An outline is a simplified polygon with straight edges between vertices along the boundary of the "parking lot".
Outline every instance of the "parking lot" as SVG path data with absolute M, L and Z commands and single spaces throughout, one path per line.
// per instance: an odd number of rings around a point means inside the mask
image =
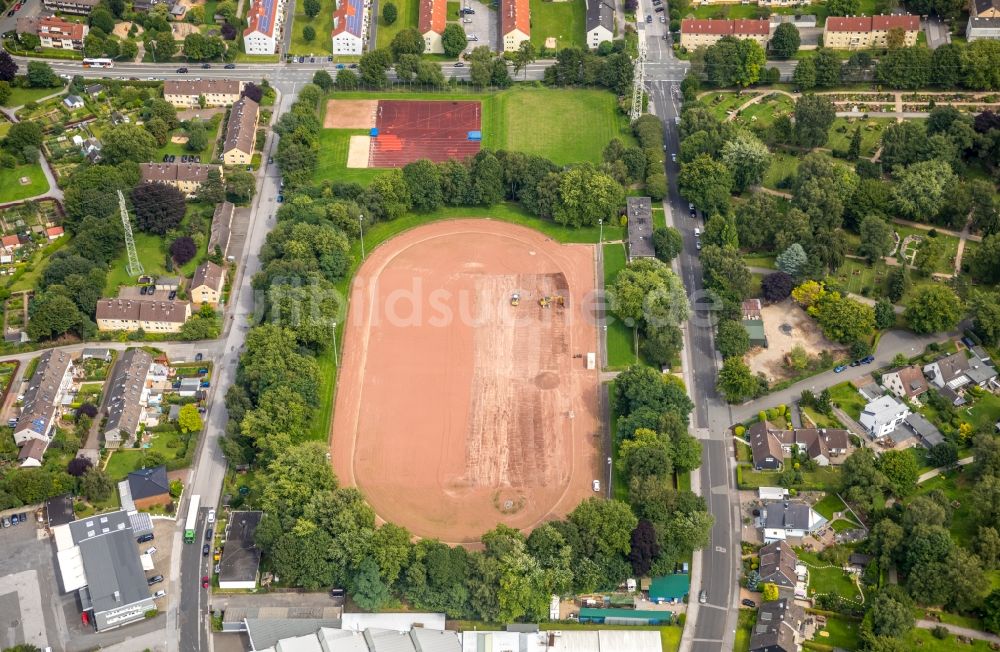
M 494 51 L 498 49 L 499 39 L 499 28 L 497 14 L 489 5 L 477 0 L 463 0 L 462 6 L 474 10 L 475 14 L 467 14 L 463 17 L 461 25 L 469 36 L 473 35 L 479 39 L 475 41 L 469 41 L 466 51 L 470 51 L 479 46 L 487 46 Z M 457 20 L 457 17 L 449 16 L 448 21 Z
M 24 512 L 28 514 L 28 522 L 0 529 L 0 547 L 4 554 L 0 556 L 0 649 L 23 643 L 33 644 L 41 648 L 53 644 L 53 633 L 64 632 L 66 628 L 65 620 L 61 620 L 60 598 L 55 573 L 55 551 L 48 538 L 39 539 L 39 532 L 32 509 L 11 510 L 3 513 L 2 517 L 9 519 L 12 514 Z

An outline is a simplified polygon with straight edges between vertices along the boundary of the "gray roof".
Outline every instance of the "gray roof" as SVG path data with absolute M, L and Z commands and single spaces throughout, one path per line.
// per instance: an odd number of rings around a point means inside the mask
M 613 34 L 614 32 L 614 22 L 615 10 L 614 5 L 606 0 L 587 0 L 586 30 L 589 32 L 597 27 L 602 26 Z
M 977 357 L 969 360 L 969 366 L 965 373 L 973 383 L 980 384 L 989 381 L 997 376 L 997 372 L 996 368 L 983 362 Z
M 796 581 L 795 568 L 797 561 L 797 556 L 791 547 L 785 541 L 776 541 L 761 548 L 759 552 L 760 563 L 759 572 L 761 580 L 777 584 L 786 587 L 793 587 Z
M 229 202 L 222 202 L 216 206 L 213 216 L 211 226 L 211 232 L 208 247 L 208 253 L 214 254 L 216 246 L 218 246 L 224 259 L 228 255 L 228 251 L 231 237 L 231 229 L 235 208 L 233 204 Z
M 252 154 L 256 132 L 257 117 L 259 110 L 259 106 L 253 99 L 243 96 L 234 104 L 229 117 L 223 149 L 223 153 L 237 149 L 245 153 Z
M 409 636 L 392 629 L 369 628 L 364 631 L 365 639 L 371 652 L 417 652 L 412 640 Z
M 130 520 L 126 512 L 119 511 L 94 516 L 68 524 L 73 540 L 79 547 L 86 577 L 89 596 L 95 612 L 106 611 L 151 598 L 150 593 L 140 561 L 138 546 L 134 538 Z
M 106 348 L 84 348 L 81 353 L 81 358 L 95 358 L 106 359 L 110 357 L 110 349 Z
M 795 633 L 798 629 L 798 625 L 804 617 L 802 609 L 785 599 L 763 603 L 759 606 L 757 621 L 752 631 L 749 649 L 753 652 L 758 650 L 794 652 L 800 649 L 795 640 Z
M 273 647 L 282 639 L 316 634 L 320 628 L 339 628 L 340 620 L 305 618 L 268 619 L 246 618 L 247 633 L 251 643 L 251 649 L 260 650 Z
M 1000 29 L 1000 17 L 995 18 L 989 17 L 970 17 L 967 26 L 967 35 L 977 35 L 974 33 L 980 30 L 991 30 Z
M 810 530 L 810 506 L 804 502 L 796 501 L 784 501 L 765 504 L 766 514 L 764 527 L 771 529 L 781 529 Z
M 926 443 L 929 448 L 944 442 L 944 437 L 940 431 L 920 413 L 912 413 L 906 417 L 905 422 L 915 434 L 919 435 Z
M 137 433 L 142 409 L 140 402 L 143 387 L 152 362 L 152 355 L 141 349 L 130 349 L 120 356 L 111 379 L 107 403 L 108 419 L 103 432 L 114 433 L 124 431 L 133 436 Z
M 41 435 L 46 434 L 55 412 L 57 394 L 62 381 L 71 363 L 70 355 L 63 351 L 50 350 L 39 356 L 39 362 L 30 380 L 28 389 L 24 392 L 23 407 L 15 428 L 15 433 L 27 428 Z
M 947 383 L 964 374 L 969 369 L 969 359 L 963 351 L 960 351 L 935 361 L 940 371 L 943 383 Z
M 169 493 L 169 482 L 165 465 L 161 465 L 153 468 L 145 468 L 129 473 L 127 477 L 130 493 L 133 500 L 159 496 Z
M 47 523 L 49 527 L 53 527 L 66 524 L 75 520 L 75 513 L 73 509 L 73 496 L 69 492 L 52 498 L 46 501 L 46 509 Z
M 651 257 L 655 255 L 652 238 L 653 226 L 652 222 L 651 201 L 650 197 L 627 197 L 628 237 L 628 254 L 630 259 L 642 257 Z
M 1000 11 L 1000 0 L 974 0 L 975 10 L 976 8 L 976 14 L 980 14 L 992 9 Z
M 262 517 L 262 511 L 236 511 L 231 514 L 227 529 L 223 555 L 220 563 L 219 582 L 256 581 L 261 554 L 255 543 L 255 533 Z

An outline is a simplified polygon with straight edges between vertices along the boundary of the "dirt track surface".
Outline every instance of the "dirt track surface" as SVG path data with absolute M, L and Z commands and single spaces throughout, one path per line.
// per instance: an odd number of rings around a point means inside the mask
M 378 100 L 360 100 L 330 99 L 327 103 L 323 124 L 323 128 L 350 129 L 368 129 L 375 126 L 376 114 Z
M 586 314 L 584 297 L 594 288 L 593 247 L 559 244 L 531 229 L 489 220 L 457 220 L 436 223 L 406 232 L 376 249 L 360 269 L 352 289 L 331 439 L 333 465 L 343 485 L 360 487 L 381 519 L 408 527 L 413 534 L 454 543 L 472 543 L 499 522 L 525 530 L 541 521 L 563 516 L 592 493 L 591 483 L 599 474 L 598 372 L 585 370 L 586 353 L 596 351 L 596 329 Z M 539 296 L 565 296 L 565 306 L 540 307 Z M 509 305 L 513 292 L 520 292 L 520 306 Z

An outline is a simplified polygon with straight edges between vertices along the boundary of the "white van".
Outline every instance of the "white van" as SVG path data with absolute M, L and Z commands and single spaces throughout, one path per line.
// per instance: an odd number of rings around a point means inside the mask
M 700 237 L 700 229 L 697 227 L 695 227 L 694 232 L 696 238 L 699 237 Z

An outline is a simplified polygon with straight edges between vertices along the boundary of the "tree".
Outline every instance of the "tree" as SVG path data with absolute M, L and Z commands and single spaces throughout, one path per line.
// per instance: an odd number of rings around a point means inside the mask
M 181 407 L 178 416 L 178 426 L 183 433 L 194 433 L 199 432 L 203 429 L 204 425 L 196 405 L 189 403 Z
M 318 86 L 327 92 L 333 88 L 334 82 L 330 74 L 325 70 L 321 69 L 316 71 L 313 76 L 312 83 Z
M 847 153 L 847 158 L 851 160 L 856 160 L 860 157 L 862 140 L 860 126 L 855 127 Z
M 398 15 L 398 11 L 396 5 L 392 2 L 387 2 L 383 8 L 382 15 L 383 21 L 385 25 L 391 25 L 396 22 Z
M 425 212 L 437 209 L 443 204 L 443 195 L 440 172 L 437 166 L 429 160 L 423 159 L 408 164 L 403 167 L 403 177 L 408 187 L 413 208 L 417 211 Z
M 93 467 L 91 460 L 85 457 L 74 457 L 67 465 L 67 472 L 71 475 L 78 478 L 82 477 L 85 473 Z
M 905 497 L 914 491 L 916 487 L 916 482 L 919 472 L 916 459 L 906 451 L 889 450 L 883 453 L 878 461 L 878 468 L 886 478 L 892 493 L 898 497 Z
M 1000 67 L 1000 44 L 994 41 L 975 40 L 967 45 L 962 56 L 965 73 L 964 82 L 965 86 L 974 90 L 990 90 L 994 91 L 1000 89 L 1000 71 L 996 68 Z M 981 71 L 978 66 L 986 66 Z
M 679 188 L 682 195 L 704 212 L 710 214 L 727 212 L 730 196 L 734 186 L 732 174 L 726 165 L 713 159 L 707 155 L 700 155 L 691 162 L 681 165 L 681 169 L 678 179 Z
M 111 34 L 115 26 L 115 19 L 109 10 L 99 5 L 92 10 L 88 18 L 88 23 L 92 28 L 96 28 L 107 34 Z
M 776 29 L 771 38 L 770 45 L 771 51 L 777 58 L 788 59 L 795 55 L 799 48 L 801 41 L 800 35 L 798 29 L 791 23 L 781 23 Z
M 748 351 L 750 347 L 749 335 L 740 322 L 733 320 L 726 319 L 719 322 L 716 340 L 716 345 L 723 358 L 736 357 L 740 357 Z
M 590 164 L 581 164 L 570 169 L 562 174 L 559 183 L 559 202 L 555 209 L 554 218 L 557 223 L 575 226 L 593 226 L 601 219 L 608 221 L 617 214 L 618 209 L 624 201 L 624 190 L 612 177 L 598 170 Z
M 887 296 L 892 302 L 897 302 L 902 298 L 909 286 L 908 268 L 901 266 L 897 266 L 890 269 L 887 275 Z
M 61 294 L 53 293 L 44 293 L 36 297 L 31 307 L 31 317 L 28 324 L 27 333 L 32 340 L 44 340 L 53 339 L 62 335 L 71 330 L 80 333 L 81 329 L 85 329 L 89 320 L 79 310 L 74 302 L 69 298 Z
M 804 91 L 812 90 L 816 85 L 816 67 L 813 58 L 806 58 L 799 61 L 796 65 L 793 74 L 793 82 Z
M 825 97 L 812 94 L 805 94 L 796 101 L 794 112 L 795 120 L 795 136 L 798 143 L 805 147 L 812 148 L 824 145 L 828 137 L 828 131 L 835 117 L 835 110 L 833 104 Z
M 829 0 L 827 8 L 829 15 L 834 16 L 849 16 L 858 15 L 861 10 L 861 5 L 860 0 Z
M 970 272 L 978 281 L 986 283 L 997 283 L 1000 279 L 1000 234 L 992 234 L 984 238 L 981 244 L 970 257 Z
M 732 173 L 735 191 L 741 192 L 752 186 L 760 184 L 771 163 L 771 155 L 766 145 L 747 131 L 739 131 L 734 137 L 724 143 L 722 148 L 721 157 Z
M 648 575 L 654 560 L 660 554 L 660 547 L 657 541 L 657 533 L 652 523 L 647 520 L 639 520 L 631 536 L 631 548 L 629 554 L 629 558 L 634 574 L 639 577 Z
M 27 66 L 27 77 L 28 85 L 33 88 L 52 88 L 62 86 L 62 81 L 49 64 L 44 62 L 36 61 L 30 61 Z
M 985 628 L 994 633 L 1000 633 L 1000 588 L 991 592 L 983 602 L 981 609 Z
M 931 285 L 918 288 L 909 302 L 904 312 L 904 316 L 910 328 L 917 333 L 934 333 L 945 332 L 955 328 L 962 316 L 962 308 L 961 301 L 952 289 L 943 285 Z
M 756 41 L 727 36 L 705 49 L 704 58 L 705 71 L 710 81 L 717 86 L 733 86 L 746 87 L 758 81 L 766 64 L 766 56 L 764 50 Z
M 369 51 L 362 55 L 359 61 L 359 66 L 360 80 L 367 85 L 379 87 L 384 86 L 387 82 L 387 77 L 386 73 L 392 62 L 392 52 L 383 48 L 379 48 Z M 342 70 L 337 72 L 338 81 L 345 71 Z
M 984 343 L 992 345 L 1000 341 L 1000 301 L 994 294 L 974 289 L 969 295 L 968 303 L 971 316 L 973 320 L 973 327 Z
M 678 379 L 661 373 L 657 370 L 645 365 L 632 365 L 619 374 L 616 380 L 616 405 L 620 414 L 630 414 L 643 408 L 648 408 L 660 413 L 670 411 L 680 414 L 686 427 L 688 415 L 693 408 L 682 382 Z
M 172 258 L 177 265 L 183 265 L 193 259 L 197 253 L 197 246 L 192 238 L 188 236 L 182 236 L 177 238 L 171 243 L 169 251 Z
M 208 133 L 201 121 L 192 121 L 187 123 L 186 132 L 188 140 L 184 147 L 189 151 L 196 152 L 200 152 L 204 150 L 208 143 Z
M 38 148 L 41 146 L 43 138 L 43 132 L 40 124 L 34 121 L 22 121 L 11 125 L 6 136 L 3 141 L 3 148 L 16 155 L 20 154 L 24 149 L 29 147 Z
M 619 456 L 628 477 L 643 477 L 664 475 L 669 476 L 671 472 L 669 442 L 661 435 L 653 430 L 641 428 L 634 432 L 632 436 L 621 441 L 619 451 Z
M 202 182 L 197 194 L 199 201 L 205 202 L 211 204 L 217 204 L 222 203 L 225 199 L 225 188 L 219 170 L 213 168 L 208 171 L 206 180 Z
M 841 83 L 842 75 L 842 65 L 840 57 L 831 49 L 821 48 L 816 51 L 814 58 L 814 62 L 816 71 L 816 87 L 830 87 L 835 86 Z
M 425 46 L 425 42 L 420 32 L 414 28 L 406 28 L 397 33 L 393 38 L 390 47 L 396 60 L 403 54 L 414 54 L 419 55 L 423 53 Z
M 148 184 L 143 183 L 134 188 L 131 195 L 137 225 L 140 230 L 162 235 L 179 225 L 184 216 L 186 209 L 184 194 L 174 186 L 156 183 Z
M 250 172 L 243 169 L 235 169 L 227 172 L 225 178 L 225 190 L 229 200 L 235 203 L 240 204 L 247 202 L 253 197 L 256 189 L 256 181 L 254 175 Z
M 765 583 L 761 586 L 762 592 L 762 600 L 766 602 L 774 601 L 778 599 L 779 593 L 777 585 L 772 583 Z
M 867 608 L 866 615 L 862 626 L 864 630 L 876 636 L 896 638 L 902 636 L 913 627 L 914 620 L 912 609 L 912 602 L 898 586 L 888 585 L 874 596 L 871 606 Z
M 459 23 L 448 23 L 442 35 L 442 45 L 446 56 L 450 58 L 458 56 L 463 51 L 467 45 L 467 39 L 466 34 Z
M 109 129 L 103 136 L 102 158 L 109 164 L 113 165 L 128 161 L 139 163 L 147 162 L 153 160 L 157 147 L 156 142 L 152 135 L 142 127 L 132 124 L 120 124 Z
M 892 303 L 887 299 L 883 297 L 878 300 L 874 306 L 875 318 L 875 325 L 877 329 L 882 330 L 888 329 L 894 326 L 896 321 L 895 314 L 895 309 Z
M 8 82 L 12 82 L 16 76 L 19 67 L 6 50 L 0 51 L 0 81 Z
M 310 25 L 304 25 L 302 32 L 303 39 L 306 43 L 310 43 L 315 40 L 316 34 L 315 29 Z
M 875 330 L 875 317 L 873 307 L 859 302 L 853 299 L 842 297 L 837 291 L 824 294 L 813 306 L 808 308 L 807 312 L 815 317 L 827 337 L 835 341 L 848 344 L 858 341 L 867 340 Z
M 918 220 L 924 220 L 928 217 L 939 213 L 946 197 L 946 192 L 957 180 L 949 163 L 941 160 L 930 160 L 915 163 L 904 169 L 894 168 L 896 183 L 893 189 L 894 204 L 898 211 L 906 217 Z
M 513 67 L 515 76 L 523 70 L 526 72 L 526 67 L 535 61 L 537 56 L 534 46 L 530 40 L 525 40 L 520 45 L 513 55 Z
M 895 245 L 893 238 L 894 230 L 882 217 L 871 215 L 863 219 L 859 229 L 861 241 L 857 251 L 866 257 L 870 263 L 883 258 L 891 252 Z
M 303 7 L 306 16 L 311 19 L 316 17 L 319 13 L 321 9 L 321 4 L 319 0 L 304 0 Z M 387 7 L 383 9 L 383 15 L 388 11 L 388 7 L 392 6 L 395 10 L 395 6 L 391 3 L 387 3 Z
M 111 495 L 114 488 L 114 484 L 107 472 L 102 469 L 94 467 L 85 472 L 81 478 L 81 488 L 82 492 L 90 502 L 101 502 L 108 499 Z
M 765 389 L 759 377 L 755 377 L 741 358 L 732 357 L 725 360 L 718 376 L 717 388 L 728 403 L 737 403 L 760 396 Z
M 653 242 L 655 254 L 657 258 L 665 262 L 669 262 L 678 256 L 682 249 L 683 245 L 682 237 L 679 231 L 672 227 L 655 227 L 653 233 Z
M 800 243 L 794 243 L 778 255 L 775 260 L 775 264 L 777 268 L 786 274 L 792 277 L 798 276 L 805 267 L 808 261 L 808 256 Z
M 656 259 L 641 258 L 633 261 L 618 273 L 613 286 L 610 290 L 612 308 L 621 320 L 630 325 L 640 324 L 644 327 L 668 325 L 676 326 L 688 317 L 690 310 L 683 285 L 679 277 L 664 263 Z
M 762 294 L 767 301 L 774 302 L 782 301 L 790 296 L 794 283 L 793 278 L 788 274 L 784 272 L 775 272 L 764 277 L 761 284 L 762 288 Z

